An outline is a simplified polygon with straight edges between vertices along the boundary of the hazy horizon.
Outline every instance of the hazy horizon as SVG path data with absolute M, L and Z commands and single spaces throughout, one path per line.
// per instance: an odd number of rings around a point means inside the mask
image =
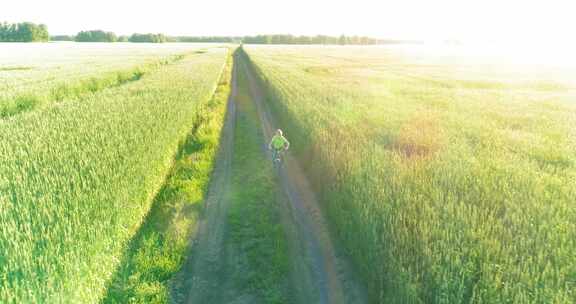
M 51 35 L 71 35 L 83 30 L 101 29 L 123 35 L 139 32 L 164 33 L 168 35 L 213 36 L 239 36 L 263 34 L 324 35 L 358 35 L 386 39 L 431 40 L 453 40 L 527 41 L 535 39 L 549 41 L 570 41 L 571 29 L 576 27 L 576 20 L 569 17 L 575 5 L 562 0 L 542 1 L 523 1 L 513 0 L 503 3 L 497 0 L 489 0 L 481 2 L 449 0 L 441 0 L 436 2 L 412 0 L 383 3 L 365 0 L 349 1 L 313 1 L 296 0 L 288 2 L 278 2 L 255 0 L 241 2 L 231 1 L 220 1 L 189 3 L 179 0 L 166 0 L 159 2 L 120 1 L 104 0 L 96 2 L 65 0 L 44 1 L 23 0 L 3 4 L 4 9 L 0 13 L 0 21 L 17 22 L 27 21 L 46 24 Z

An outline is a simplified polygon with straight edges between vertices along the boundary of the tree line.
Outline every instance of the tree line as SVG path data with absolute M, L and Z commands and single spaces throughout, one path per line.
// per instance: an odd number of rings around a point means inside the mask
M 75 41 L 78 42 L 116 42 L 118 38 L 115 33 L 111 32 L 107 32 L 100 30 L 92 30 L 90 31 L 80 31 L 75 37 Z
M 179 42 L 208 42 L 231 43 L 260 44 L 321 44 L 344 45 L 366 45 L 377 44 L 402 43 L 406 41 L 377 39 L 364 36 L 345 36 L 347 35 L 335 36 L 320 35 L 312 36 L 300 36 L 276 34 L 276 35 L 237 36 L 205 36 L 201 37 L 191 36 L 184 36 L 170 37 L 172 41 Z
M 203 43 L 240 43 L 244 37 L 222 36 L 173 36 L 168 38 L 170 42 L 182 42 Z
M 151 33 L 145 34 L 135 33 L 129 36 L 118 36 L 113 32 L 98 30 L 80 31 L 76 36 L 65 35 L 49 36 L 46 25 L 27 22 L 10 24 L 5 22 L 0 24 L 0 42 L 21 42 L 44 41 L 50 40 L 55 41 L 98 42 L 124 42 L 147 43 L 182 42 L 215 43 L 234 43 L 257 44 L 318 44 L 341 45 L 367 45 L 414 42 L 415 41 L 385 40 L 362 36 L 345 36 L 347 35 L 335 36 L 320 35 L 312 36 L 296 36 L 287 34 L 244 36 L 169 36 L 159 33 Z
M 161 33 L 155 34 L 150 33 L 146 34 L 140 34 L 136 33 L 132 35 L 128 38 L 129 43 L 130 42 L 143 43 L 163 43 L 168 41 L 168 37 Z
M 53 40 L 65 41 L 88 42 L 124 42 L 147 43 L 163 43 L 168 41 L 167 37 L 163 34 L 159 33 L 158 34 L 150 33 L 145 34 L 135 33 L 130 36 L 118 36 L 112 32 L 107 32 L 100 30 L 92 30 L 90 31 L 82 31 L 78 33 L 75 37 L 69 36 L 55 36 Z
M 334 36 L 321 35 L 311 36 L 278 35 L 259 35 L 255 36 L 247 36 L 243 38 L 242 42 L 248 44 L 315 44 L 348 45 L 362 45 L 379 44 L 384 41 L 377 39 L 364 36 L 348 36 L 342 35 L 338 37 Z
M 339 37 L 322 35 L 312 36 L 272 35 L 240 36 L 167 36 L 163 34 L 134 34 L 130 36 L 121 36 L 117 37 L 112 33 L 100 31 L 88 31 L 89 35 L 89 39 L 77 37 L 84 36 L 86 32 L 80 32 L 75 38 L 72 36 L 54 36 L 52 40 L 57 41 L 66 40 L 84 42 L 84 41 L 97 42 L 144 42 L 153 43 L 176 42 L 201 43 L 234 43 L 257 44 L 315 44 L 338 45 L 369 45 L 380 44 L 403 43 L 411 41 L 389 40 L 377 39 L 364 36 L 347 36 L 343 35 Z
M 29 22 L 17 23 L 10 23 L 4 22 L 0 24 L 0 42 L 34 42 L 49 41 L 49 36 L 47 26 L 43 24 L 37 24 Z

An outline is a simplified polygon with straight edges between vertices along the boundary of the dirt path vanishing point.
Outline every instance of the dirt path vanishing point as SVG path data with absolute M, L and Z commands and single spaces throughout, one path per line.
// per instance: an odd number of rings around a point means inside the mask
M 254 304 L 256 299 L 248 295 L 227 296 L 236 293 L 231 287 L 226 277 L 230 272 L 229 255 L 235 252 L 227 252 L 226 235 L 227 210 L 230 203 L 229 195 L 231 183 L 236 108 L 235 99 L 237 95 L 238 73 L 246 73 L 249 86 L 248 90 L 257 108 L 265 138 L 271 138 L 275 125 L 264 101 L 264 94 L 255 77 L 239 55 L 234 62 L 231 86 L 232 86 L 216 164 L 211 179 L 205 203 L 205 210 L 198 224 L 198 228 L 190 248 L 191 253 L 180 272 L 173 281 L 171 288 L 171 299 L 172 303 L 193 304 L 249 304 Z M 348 264 L 335 248 L 314 194 L 302 170 L 295 159 L 287 153 L 283 166 L 277 173 L 280 186 L 284 193 L 276 200 L 280 205 L 281 220 L 287 234 L 291 267 L 290 278 L 295 293 L 292 298 L 295 303 L 304 304 L 362 304 L 367 302 L 364 290 L 352 274 Z
M 367 303 L 366 292 L 352 273 L 348 262 L 335 248 L 315 195 L 303 171 L 296 160 L 287 152 L 282 167 L 278 170 L 279 180 L 287 198 L 287 205 L 283 214 L 283 223 L 289 223 L 288 238 L 292 246 L 291 255 L 295 273 L 293 277 L 296 289 L 301 293 L 305 293 L 311 286 L 302 286 L 311 282 L 313 294 L 305 297 L 312 296 L 314 300 L 304 298 L 303 303 L 332 303 L 336 304 L 361 303 Z M 258 83 L 252 71 L 248 68 L 246 63 L 242 62 L 242 69 L 247 75 L 252 99 L 256 103 L 261 121 L 265 138 L 271 138 L 276 129 L 276 125 L 264 100 L 265 95 Z M 297 241 L 292 239 L 291 233 L 295 233 Z M 298 265 L 299 260 L 304 261 L 305 265 Z

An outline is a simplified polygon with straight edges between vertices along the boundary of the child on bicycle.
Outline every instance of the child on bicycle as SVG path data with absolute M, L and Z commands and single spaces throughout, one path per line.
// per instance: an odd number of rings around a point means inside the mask
M 273 157 L 274 161 L 280 161 L 280 159 L 282 152 L 289 149 L 290 145 L 290 144 L 287 139 L 283 136 L 283 133 L 281 129 L 277 129 L 276 133 L 271 140 L 269 144 L 268 148 L 273 151 Z

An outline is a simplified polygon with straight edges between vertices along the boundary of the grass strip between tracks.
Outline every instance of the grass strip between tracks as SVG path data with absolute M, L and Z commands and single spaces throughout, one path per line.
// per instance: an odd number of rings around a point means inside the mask
M 243 254 L 249 271 L 235 274 L 234 280 L 240 289 L 247 289 L 252 293 L 257 293 L 264 303 L 288 303 L 289 299 L 288 290 L 288 281 L 289 263 L 287 243 L 285 233 L 281 224 L 277 199 L 280 191 L 275 180 L 272 164 L 263 151 L 262 146 L 265 142 L 260 125 L 256 108 L 250 96 L 246 75 L 239 68 L 238 81 L 237 112 L 234 147 L 235 151 L 232 166 L 232 191 L 230 208 L 228 216 L 229 224 L 229 239 Z

